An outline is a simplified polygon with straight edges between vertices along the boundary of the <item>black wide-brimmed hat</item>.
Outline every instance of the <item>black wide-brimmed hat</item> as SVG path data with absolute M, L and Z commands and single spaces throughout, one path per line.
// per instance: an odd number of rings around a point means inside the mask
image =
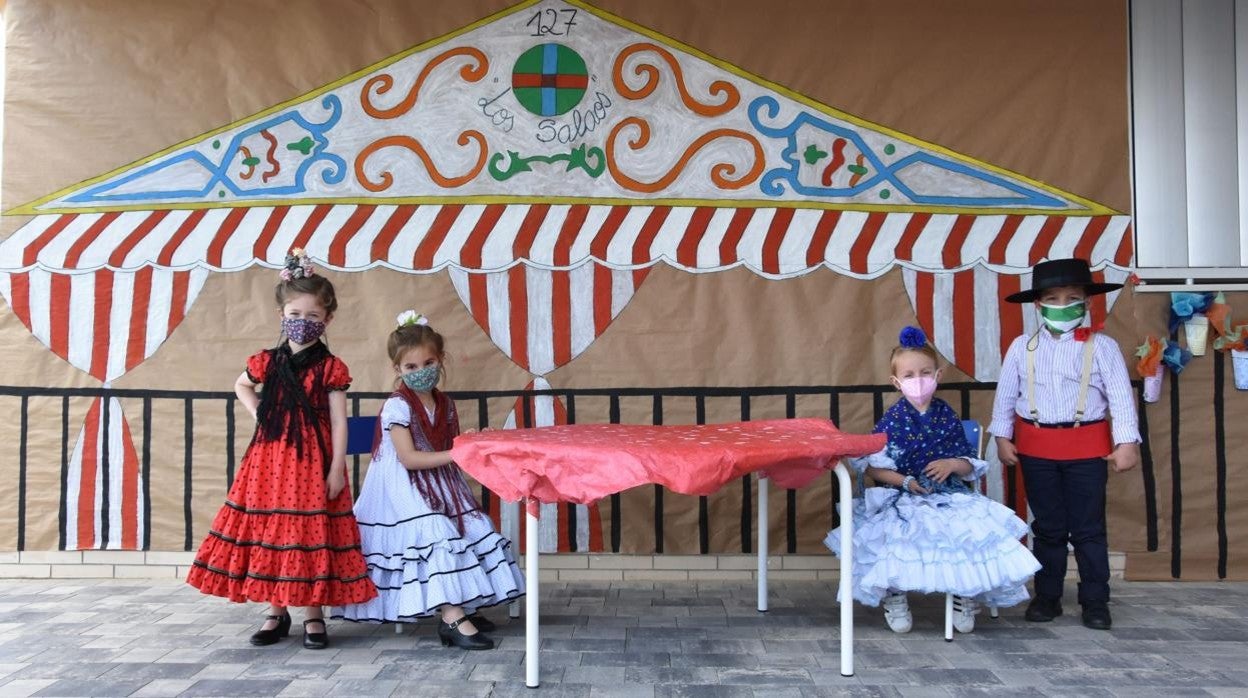
M 1025 303 L 1037 300 L 1045 289 L 1065 286 L 1076 286 L 1083 287 L 1088 296 L 1112 292 L 1122 288 L 1124 284 L 1114 283 L 1099 283 L 1094 281 L 1088 262 L 1079 258 L 1045 260 L 1034 267 L 1032 277 L 1032 289 L 1008 295 L 1005 300 L 1012 303 Z

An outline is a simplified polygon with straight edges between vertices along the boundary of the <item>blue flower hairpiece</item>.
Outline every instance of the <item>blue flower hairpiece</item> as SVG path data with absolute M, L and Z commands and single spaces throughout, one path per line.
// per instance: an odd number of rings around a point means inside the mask
M 903 347 L 911 349 L 919 349 L 925 347 L 928 343 L 925 333 L 919 328 L 911 326 L 907 326 L 900 332 L 899 339 L 899 344 Z

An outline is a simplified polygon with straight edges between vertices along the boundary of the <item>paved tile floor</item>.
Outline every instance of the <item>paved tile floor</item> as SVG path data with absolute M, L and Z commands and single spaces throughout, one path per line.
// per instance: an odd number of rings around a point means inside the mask
M 492 696 L 840 696 L 1248 696 L 1248 584 L 1114 583 L 1114 631 L 1100 633 L 1080 626 L 1075 605 L 1054 623 L 1040 625 L 1023 622 L 1020 609 L 1006 609 L 996 621 L 981 614 L 975 633 L 944 643 L 941 596 L 912 598 L 916 628 L 907 636 L 890 633 L 877 609 L 857 608 L 856 676 L 844 679 L 839 673 L 838 616 L 829 583 L 773 583 L 770 613 L 754 611 L 755 590 L 751 583 L 623 583 L 543 584 L 542 689 L 529 692 L 523 685 L 523 621 L 507 621 L 503 608 L 486 612 L 500 625 L 494 652 L 466 652 L 440 647 L 429 622 L 407 627 L 401 636 L 390 627 L 331 623 L 332 648 L 322 651 L 302 650 L 297 637 L 270 648 L 251 648 L 246 638 L 259 624 L 260 606 L 228 604 L 173 581 L 0 581 L 0 696 L 79 696 Z

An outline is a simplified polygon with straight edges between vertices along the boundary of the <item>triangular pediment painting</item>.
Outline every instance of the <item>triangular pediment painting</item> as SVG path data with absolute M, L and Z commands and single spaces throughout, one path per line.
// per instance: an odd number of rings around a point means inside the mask
M 575 201 L 635 199 L 722 204 L 842 206 L 908 210 L 932 208 L 1104 213 L 1102 206 L 833 110 L 681 45 L 578 3 L 547 0 L 519 5 L 456 34 L 422 45 L 275 108 L 17 209 L 24 213 L 165 207 L 319 203 L 376 199 L 401 202 L 491 197 Z

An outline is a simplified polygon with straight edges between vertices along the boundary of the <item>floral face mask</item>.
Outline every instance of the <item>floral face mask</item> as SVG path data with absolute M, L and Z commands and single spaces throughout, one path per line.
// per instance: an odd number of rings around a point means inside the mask
M 326 326 L 324 322 L 303 318 L 282 318 L 282 330 L 289 339 L 295 343 L 301 345 L 309 344 L 320 338 L 324 333 Z
M 410 372 L 402 374 L 401 378 L 407 387 L 416 392 L 429 392 L 436 386 L 440 378 L 440 365 L 436 364 L 432 364 Z

